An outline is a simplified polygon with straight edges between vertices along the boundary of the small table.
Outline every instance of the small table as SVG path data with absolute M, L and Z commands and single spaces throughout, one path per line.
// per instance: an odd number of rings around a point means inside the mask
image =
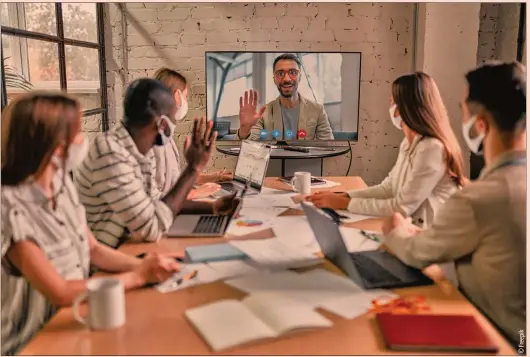
M 350 150 L 350 146 L 324 146 L 320 147 L 308 146 L 300 146 L 301 147 L 305 147 L 309 149 L 308 153 L 294 151 L 290 151 L 279 148 L 273 148 L 271 151 L 271 159 L 276 159 L 281 160 L 281 167 L 279 171 L 274 165 L 270 165 L 266 176 L 271 177 L 279 177 L 292 176 L 297 171 L 305 171 L 309 172 L 314 176 L 323 176 L 323 160 L 327 158 L 343 155 Z M 232 156 L 239 156 L 240 145 L 217 145 L 217 151 L 224 154 Z
M 234 348 L 227 352 L 213 353 L 184 315 L 185 310 L 223 299 L 241 299 L 247 294 L 218 281 L 208 284 L 195 286 L 171 293 L 163 294 L 149 287 L 126 292 L 126 324 L 121 328 L 105 331 L 91 331 L 74 319 L 71 308 L 62 308 L 36 336 L 21 350 L 20 355 L 209 355 L 214 354 L 255 355 L 364 355 L 401 354 L 387 349 L 375 324 L 373 314 L 367 313 L 349 321 L 324 310 L 318 311 L 335 323 L 332 328 L 293 334 L 269 341 L 262 341 Z M 404 296 L 425 296 L 434 314 L 472 314 L 488 334 L 499 347 L 498 355 L 516 355 L 515 351 L 483 315 L 452 285 L 442 276 L 434 265 L 423 271 L 437 283 L 429 286 L 395 289 L 395 293 Z M 179 238 L 163 239 L 157 243 L 127 243 L 119 249 L 130 255 L 146 252 L 177 252 L 193 245 L 227 242 L 226 238 Z M 339 189 L 343 191 L 367 187 L 360 177 L 325 177 L 330 180 L 341 183 L 340 187 L 317 189 L 333 191 Z M 369 219 L 347 224 L 352 227 L 377 231 L 381 229 L 382 219 Z M 266 178 L 265 183 L 266 187 L 289 190 L 289 186 L 276 178 Z M 341 275 L 337 268 L 326 261 L 323 267 Z M 426 355 L 424 351 L 406 354 Z M 86 314 L 86 305 L 82 305 L 82 314 Z M 265 239 L 270 232 L 262 231 Z

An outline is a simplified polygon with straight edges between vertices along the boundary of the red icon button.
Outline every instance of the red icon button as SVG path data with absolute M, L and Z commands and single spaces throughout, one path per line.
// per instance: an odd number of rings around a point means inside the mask
M 297 134 L 298 134 L 298 138 L 303 139 L 306 137 L 306 131 L 304 130 L 299 130 Z

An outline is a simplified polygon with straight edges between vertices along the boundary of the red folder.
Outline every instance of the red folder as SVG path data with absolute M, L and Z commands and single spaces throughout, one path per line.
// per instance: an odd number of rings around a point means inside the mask
M 376 319 L 384 339 L 389 349 L 401 351 L 458 351 L 497 352 L 498 348 L 485 333 L 473 316 L 456 315 L 399 314 L 378 313 Z

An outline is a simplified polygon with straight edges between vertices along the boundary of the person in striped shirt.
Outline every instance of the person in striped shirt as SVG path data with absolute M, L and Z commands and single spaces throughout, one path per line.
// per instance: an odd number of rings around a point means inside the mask
M 174 186 L 180 175 L 180 167 L 182 163 L 179 152 L 173 136 L 167 145 L 154 147 L 154 151 L 156 166 L 155 180 L 162 194 L 166 194 Z M 168 68 L 161 68 L 155 74 L 155 79 L 159 80 L 172 91 L 178 108 L 174 120 L 175 124 L 184 119 L 188 111 L 188 102 L 187 97 L 188 93 L 187 80 L 182 74 Z M 221 187 L 214 182 L 230 181 L 233 177 L 232 173 L 223 170 L 212 173 L 201 173 L 195 182 L 200 185 L 198 188 L 191 191 L 188 198 L 199 196 L 206 196 L 219 190 Z
M 120 280 L 127 290 L 166 280 L 180 269 L 174 258 L 168 255 L 149 255 L 142 260 L 109 248 L 96 240 L 87 225 L 84 207 L 79 201 L 77 192 L 68 172 L 79 164 L 85 155 L 88 142 L 81 130 L 82 126 L 80 104 L 76 99 L 61 93 L 40 93 L 36 92 L 22 95 L 11 101 L 2 114 L 1 134 L 2 138 L 1 241 L 2 262 L 1 279 L 1 351 L 2 355 L 15 355 L 40 329 L 54 314 L 59 307 L 72 305 L 74 299 L 86 291 L 91 266 L 110 273 Z
M 198 176 L 208 162 L 215 145 L 217 133 L 212 130 L 213 123 L 202 119 L 195 119 L 192 135 L 186 138 L 184 155 L 188 164 L 167 194 L 162 194 L 155 181 L 155 162 L 152 147 L 168 145 L 176 127 L 171 119 L 176 115 L 177 108 L 173 92 L 159 81 L 147 78 L 143 78 L 134 81 L 126 90 L 124 101 L 125 120 L 109 132 L 102 133 L 91 142 L 88 154 L 76 174 L 78 191 L 86 210 L 87 220 L 97 239 L 112 247 L 117 247 L 126 240 L 156 242 L 166 233 L 178 213 L 193 212 L 221 214 L 229 212 L 237 207 L 238 199 L 233 195 L 223 197 L 213 203 L 188 201 L 187 196 Z

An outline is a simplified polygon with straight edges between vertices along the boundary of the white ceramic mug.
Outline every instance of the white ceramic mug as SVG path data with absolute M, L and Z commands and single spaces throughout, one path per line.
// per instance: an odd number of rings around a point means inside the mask
M 125 324 L 125 293 L 123 284 L 119 279 L 113 278 L 103 277 L 90 280 L 87 285 L 87 291 L 75 299 L 73 306 L 73 313 L 76 320 L 94 330 L 99 330 L 116 328 Z M 79 305 L 86 299 L 88 302 L 88 314 L 86 318 L 80 316 L 79 311 Z
M 290 183 L 293 190 L 302 194 L 310 194 L 311 192 L 311 174 L 308 172 L 295 172 L 293 177 Z

